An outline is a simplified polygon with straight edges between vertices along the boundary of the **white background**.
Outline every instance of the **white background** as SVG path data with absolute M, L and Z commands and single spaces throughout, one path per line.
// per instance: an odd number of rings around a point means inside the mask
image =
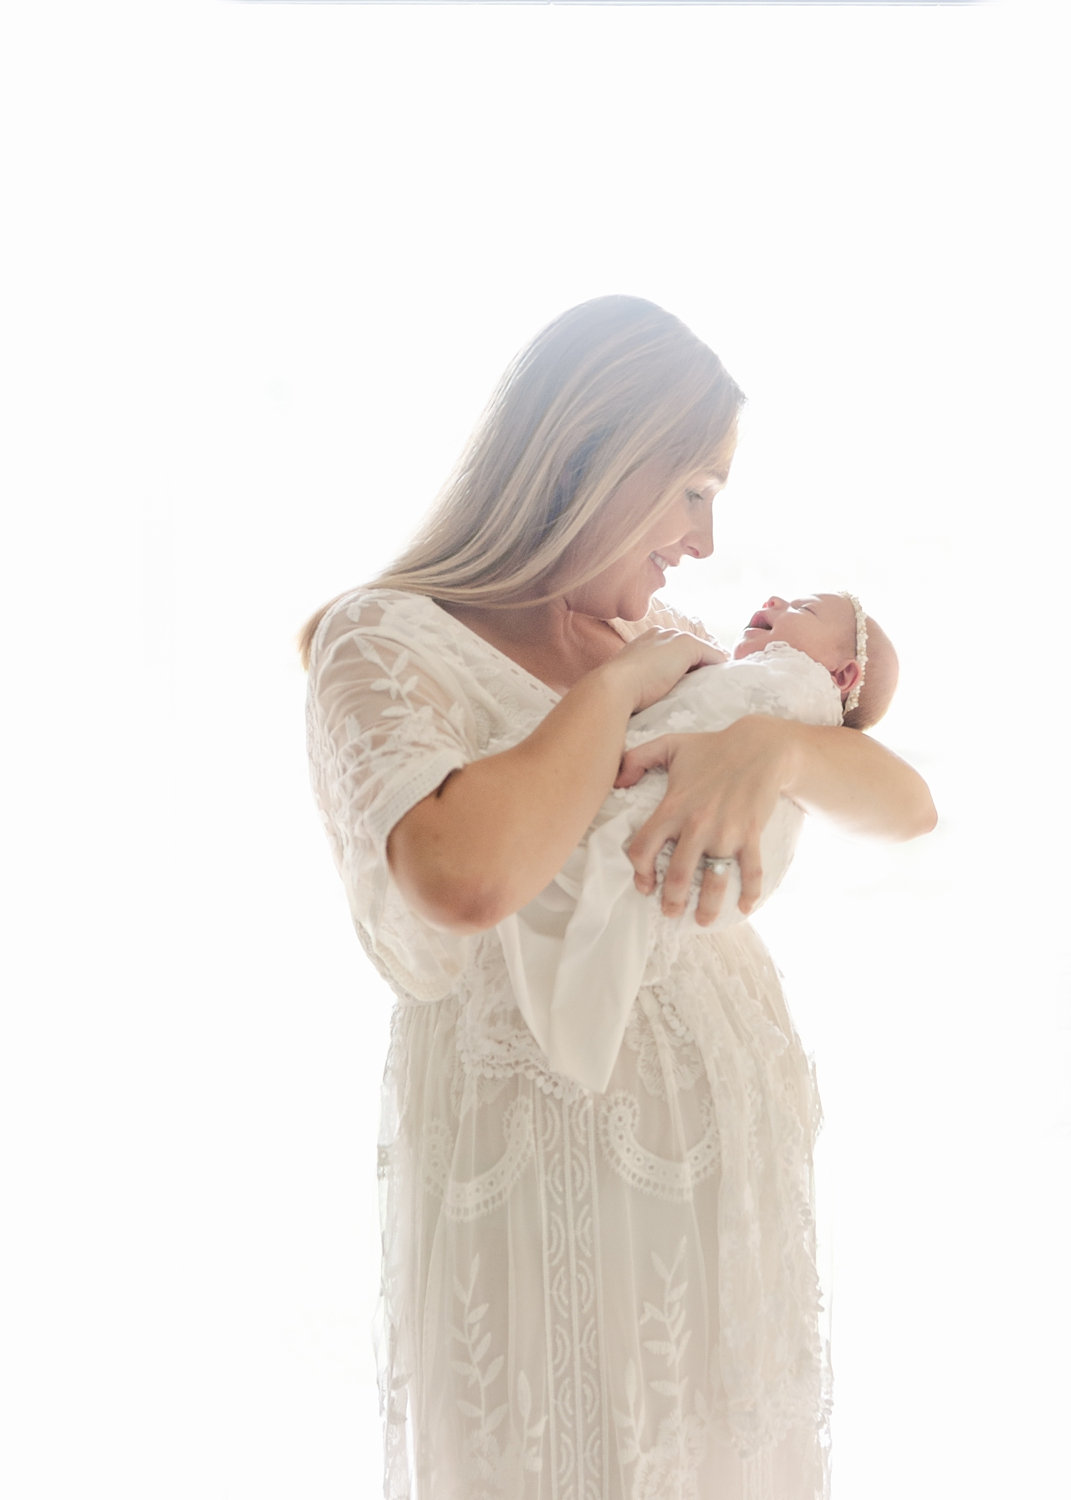
M 767 594 L 851 586 L 899 643 L 903 686 L 880 735 L 929 777 L 943 818 L 937 833 L 909 847 L 857 847 L 816 826 L 762 925 L 786 973 L 800 1031 L 817 1056 L 826 1109 L 819 1184 L 832 1263 L 837 1500 L 1055 1495 L 1066 1481 L 1069 1113 L 1066 902 L 1067 94 L 1057 14 L 1032 5 L 672 7 L 210 5 L 29 6 L 4 23 L 4 574 L 9 956 L 3 1070 L 6 1493 L 19 1500 L 80 1494 L 339 1499 L 378 1492 L 378 1429 L 368 1329 L 376 1286 L 375 1117 L 389 1000 L 362 960 L 306 787 L 296 630 L 312 608 L 389 560 L 437 488 L 506 359 L 551 316 L 590 295 L 625 290 L 663 301 L 717 348 L 750 397 L 740 455 L 716 514 L 716 557 L 673 580 L 671 598 L 728 636 Z

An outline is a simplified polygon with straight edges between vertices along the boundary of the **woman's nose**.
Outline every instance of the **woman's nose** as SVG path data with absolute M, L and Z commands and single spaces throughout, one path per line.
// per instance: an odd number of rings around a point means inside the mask
M 696 558 L 705 558 L 711 556 L 714 549 L 713 536 L 712 505 L 703 508 L 701 519 L 697 519 L 685 539 L 687 551 Z

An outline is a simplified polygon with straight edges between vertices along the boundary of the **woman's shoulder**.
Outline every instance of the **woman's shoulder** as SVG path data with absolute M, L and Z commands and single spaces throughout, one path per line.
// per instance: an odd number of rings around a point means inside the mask
M 444 614 L 430 597 L 420 594 L 372 585 L 355 588 L 337 597 L 325 609 L 312 642 L 313 657 L 346 637 L 358 642 L 363 638 L 389 638 L 402 642 L 409 641 L 413 646 L 447 632 Z
M 377 585 L 363 585 L 350 590 L 336 598 L 325 610 L 324 621 L 375 625 L 386 619 L 427 617 L 430 612 L 441 613 L 431 598 L 422 594 Z
M 656 596 L 652 599 L 646 615 L 638 621 L 615 620 L 611 623 L 627 642 L 652 628 L 674 629 L 690 632 L 708 643 L 721 647 L 721 643 L 706 628 L 701 621 L 685 614 Z
M 489 713 L 503 714 L 529 705 L 534 696 L 546 713 L 546 688 L 533 695 L 534 678 L 485 642 L 428 595 L 373 585 L 360 587 L 340 596 L 327 608 L 314 637 L 310 654 L 310 678 L 317 682 L 328 676 L 363 674 L 377 683 L 390 680 L 405 687 L 411 680 L 430 684 L 452 701 L 481 702 Z

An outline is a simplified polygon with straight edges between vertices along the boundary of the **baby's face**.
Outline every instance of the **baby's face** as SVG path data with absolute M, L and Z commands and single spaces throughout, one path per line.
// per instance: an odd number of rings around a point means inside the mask
M 762 650 L 773 641 L 785 642 L 834 672 L 855 656 L 855 612 L 850 600 L 838 594 L 816 594 L 788 601 L 773 595 L 752 617 L 732 653 L 737 660 Z

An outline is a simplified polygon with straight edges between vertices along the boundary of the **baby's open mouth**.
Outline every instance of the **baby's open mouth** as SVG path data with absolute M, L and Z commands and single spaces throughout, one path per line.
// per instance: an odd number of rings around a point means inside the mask
M 772 625 L 765 614 L 761 611 L 754 614 L 749 623 L 747 629 L 757 629 L 772 630 Z

